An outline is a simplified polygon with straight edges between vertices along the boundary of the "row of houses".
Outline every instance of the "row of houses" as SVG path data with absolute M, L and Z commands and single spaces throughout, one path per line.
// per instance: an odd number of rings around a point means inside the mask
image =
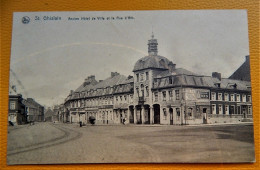
M 74 123 L 82 122 L 88 125 L 90 116 L 95 116 L 97 124 L 119 124 L 124 122 L 131 124 L 164 124 L 175 125 L 192 124 L 215 123 L 226 123 L 231 122 L 252 121 L 252 102 L 249 63 L 249 56 L 246 56 L 245 62 L 228 78 L 222 78 L 221 73 L 213 72 L 211 76 L 199 75 L 183 68 L 178 68 L 173 62 L 162 56 L 158 55 L 157 40 L 153 36 L 148 42 L 148 55 L 138 60 L 135 64 L 133 70 L 133 76 L 125 76 L 113 71 L 110 77 L 102 81 L 97 81 L 94 75 L 87 77 L 83 83 L 75 90 L 71 90 L 64 103 L 60 105 L 57 111 L 58 121 Z
M 32 98 L 26 98 L 28 99 L 23 98 L 21 94 L 19 94 L 16 92 L 16 88 L 15 86 L 11 86 L 9 89 L 9 102 L 8 117 L 8 121 L 18 125 L 25 124 L 31 122 L 40 122 L 44 121 L 44 107 L 37 102 Z

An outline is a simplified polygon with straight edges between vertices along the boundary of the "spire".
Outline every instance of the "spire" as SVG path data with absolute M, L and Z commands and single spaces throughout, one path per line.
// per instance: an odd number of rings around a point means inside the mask
M 154 34 L 152 31 L 152 35 L 150 40 L 148 40 L 148 54 L 151 55 L 157 55 L 158 51 L 157 47 L 158 43 L 157 44 L 157 39 L 154 39 Z

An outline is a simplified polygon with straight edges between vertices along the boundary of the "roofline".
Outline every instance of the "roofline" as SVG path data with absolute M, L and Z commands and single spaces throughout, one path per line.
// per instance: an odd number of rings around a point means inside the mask
M 135 70 L 134 68 L 132 72 L 140 71 L 148 69 L 152 69 L 165 70 L 169 70 L 166 68 L 161 68 L 151 67 L 147 67 L 149 68 L 137 69 Z
M 247 92 L 251 92 L 251 90 L 247 90 L 235 89 L 219 88 L 215 87 L 201 86 L 184 85 L 183 85 L 179 85 L 175 86 L 170 86 L 155 88 L 150 89 L 153 90 L 157 90 L 170 88 L 183 87 L 189 87 L 198 89 L 199 88 L 207 89 L 212 90 L 221 90 L 234 91 Z

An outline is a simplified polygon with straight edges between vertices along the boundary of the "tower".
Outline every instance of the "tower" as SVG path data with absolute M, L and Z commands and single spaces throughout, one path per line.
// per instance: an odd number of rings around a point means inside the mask
M 148 40 L 148 52 L 149 56 L 153 55 L 157 55 L 158 51 L 157 47 L 158 43 L 157 44 L 157 39 L 154 39 L 154 35 L 153 32 L 150 40 Z

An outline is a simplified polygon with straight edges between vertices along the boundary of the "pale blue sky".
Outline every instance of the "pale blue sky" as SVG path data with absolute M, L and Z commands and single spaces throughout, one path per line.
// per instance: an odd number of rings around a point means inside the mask
M 71 89 L 75 90 L 84 80 L 88 76 L 94 74 L 97 80 L 108 78 L 113 70 L 127 76 L 131 75 L 135 62 L 139 59 L 147 55 L 147 42 L 149 38 L 150 40 L 152 29 L 159 43 L 158 48 L 159 54 L 167 58 L 177 64 L 177 67 L 182 67 L 199 74 L 208 75 L 215 71 L 222 73 L 222 77 L 228 77 L 245 61 L 244 55 L 249 55 L 247 14 L 246 10 L 198 10 L 194 11 L 184 10 L 176 11 L 129 11 L 107 12 L 48 12 L 14 13 L 11 59 L 11 67 L 24 86 L 28 94 L 26 97 L 33 97 L 40 103 L 49 106 L 56 104 L 60 104 L 68 94 Z M 68 21 L 67 17 L 116 17 L 118 16 L 122 17 L 129 16 L 133 16 L 134 20 L 122 20 Z M 44 21 L 42 16 L 59 16 L 63 19 L 59 21 Z M 23 16 L 27 16 L 31 19 L 29 24 L 23 24 L 21 20 Z M 35 16 L 39 16 L 42 20 L 38 21 L 34 20 Z M 20 92 L 25 95 L 24 90 L 20 88 Z

